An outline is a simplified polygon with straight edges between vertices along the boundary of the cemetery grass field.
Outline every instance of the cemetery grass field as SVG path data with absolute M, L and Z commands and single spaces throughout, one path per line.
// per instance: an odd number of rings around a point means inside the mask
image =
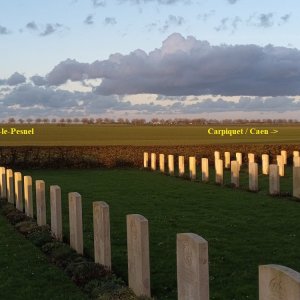
M 13 226 L 10 225 L 4 217 L 0 213 L 0 299 L 7 300 L 12 299 L 16 300 L 20 299 L 60 300 L 69 299 L 80 300 L 87 299 L 77 286 L 71 282 L 70 278 L 61 270 L 49 263 L 45 255 L 22 235 L 14 230 Z
M 291 169 L 287 168 L 285 177 L 280 179 L 283 196 L 275 197 L 268 196 L 268 176 L 259 175 L 259 193 L 247 192 L 248 178 L 245 169 L 241 169 L 240 190 L 227 186 L 230 181 L 229 171 L 225 171 L 225 186 L 217 186 L 213 183 L 214 173 L 210 174 L 210 183 L 193 182 L 179 178 L 176 178 L 145 170 L 123 169 L 58 170 L 22 170 L 23 175 L 31 175 L 33 180 L 42 179 L 46 181 L 46 192 L 50 185 L 59 185 L 62 190 L 63 227 L 65 238 L 68 239 L 68 226 L 67 193 L 76 191 L 82 195 L 84 242 L 84 251 L 88 256 L 93 256 L 92 201 L 106 201 L 110 206 L 111 224 L 112 262 L 114 271 L 126 280 L 127 276 L 126 223 L 126 214 L 141 214 L 148 219 L 150 236 L 150 259 L 152 295 L 159 299 L 176 300 L 176 233 L 191 232 L 198 234 L 207 240 L 209 245 L 210 299 L 226 300 L 233 299 L 258 299 L 258 264 L 280 264 L 300 271 L 300 258 L 299 254 L 300 242 L 300 203 L 293 200 L 289 193 L 292 188 L 292 178 Z M 49 204 L 49 193 L 47 193 L 47 218 L 50 225 Z
M 270 124 L 262 125 L 257 125 L 253 124 L 247 125 L 234 125 L 184 126 L 159 126 L 119 125 L 103 124 L 99 125 L 69 124 L 60 125 L 46 124 L 33 124 L 29 125 L 11 124 L 4 124 L 0 126 L 0 133 L 2 128 L 7 129 L 9 133 L 12 127 L 21 130 L 29 130 L 34 127 L 34 135 L 0 134 L 0 146 L 22 146 L 26 145 L 33 146 L 73 146 L 120 145 L 144 146 L 155 145 L 187 145 L 212 144 L 243 143 L 265 143 L 269 144 L 276 143 L 299 143 L 300 129 L 300 125 L 274 125 Z M 252 134 L 231 136 L 209 135 L 208 128 L 221 129 L 238 129 L 243 128 L 244 130 L 253 128 L 260 129 L 277 130 L 277 133 L 271 133 L 267 135 L 254 135 Z

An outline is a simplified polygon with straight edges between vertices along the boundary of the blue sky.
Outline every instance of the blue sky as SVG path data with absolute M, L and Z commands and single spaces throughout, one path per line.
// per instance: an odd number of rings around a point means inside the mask
M 249 116 L 272 117 L 297 118 L 300 109 L 298 84 L 300 77 L 299 3 L 293 0 L 280 1 L 236 0 L 112 0 L 63 0 L 59 1 L 41 0 L 11 0 L 2 2 L 0 8 L 0 118 L 38 116 L 83 116 L 142 117 L 149 118 L 156 115 L 172 117 L 186 116 L 195 117 L 232 117 Z

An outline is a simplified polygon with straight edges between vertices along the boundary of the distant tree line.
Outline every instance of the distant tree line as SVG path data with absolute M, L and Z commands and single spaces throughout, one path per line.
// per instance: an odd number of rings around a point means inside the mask
M 2 121 L 2 123 L 15 124 L 56 124 L 60 125 L 67 124 L 119 124 L 142 125 L 205 125 L 216 124 L 221 125 L 225 124 L 229 125 L 240 124 L 299 124 L 300 120 L 292 119 L 226 119 L 220 120 L 214 119 L 196 118 L 192 119 L 186 118 L 162 119 L 158 118 L 153 118 L 150 120 L 146 120 L 142 118 L 127 119 L 121 118 L 116 119 L 106 118 L 63 118 L 51 118 L 53 119 L 45 118 L 38 118 L 16 119 L 11 117 L 6 120 Z

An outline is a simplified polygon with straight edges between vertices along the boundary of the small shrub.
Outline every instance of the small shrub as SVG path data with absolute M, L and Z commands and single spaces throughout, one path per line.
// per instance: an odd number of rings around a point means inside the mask
M 20 222 L 22 222 L 30 219 L 28 218 L 30 217 L 28 217 L 24 214 L 23 213 L 16 210 L 11 210 L 6 216 L 10 223 L 14 225 Z
M 53 241 L 45 244 L 42 247 L 42 251 L 47 254 L 50 258 L 52 262 L 53 262 L 58 266 L 64 268 L 66 268 L 78 255 L 76 252 L 67 245 L 61 242 L 57 241 Z
M 88 282 L 93 279 L 98 279 L 105 276 L 110 272 L 104 268 L 104 267 L 94 263 L 95 262 L 90 262 L 83 259 L 81 260 L 83 261 L 76 262 L 72 262 L 67 266 L 66 271 L 66 272 L 72 279 L 77 285 L 82 286 L 86 284 Z
M 123 280 L 119 278 L 118 278 L 114 275 L 110 275 L 112 276 L 107 276 L 103 278 L 100 279 L 102 280 L 95 279 L 97 280 L 92 280 L 85 285 L 84 290 L 87 293 L 94 299 L 100 297 L 98 296 L 107 293 L 112 293 L 117 290 L 118 290 L 126 285 L 125 284 Z
M 37 225 L 35 222 L 31 221 L 24 221 L 16 224 L 15 227 L 19 232 L 25 235 L 27 235 L 31 233 L 32 232 L 37 231 L 38 226 Z
M 37 227 L 37 230 L 34 231 L 27 235 L 28 239 L 34 244 L 39 247 L 40 247 L 47 243 L 52 241 L 53 240 L 50 232 L 48 226 L 40 226 L 42 227 Z
M 103 300 L 149 300 L 150 298 L 142 296 L 143 297 L 138 297 L 134 294 L 132 290 L 128 288 L 123 280 L 117 277 L 113 274 L 114 275 L 107 276 L 98 280 L 93 280 L 86 284 L 84 288 L 84 291 L 89 294 L 92 299 Z
M 12 204 L 9 203 L 8 204 L 6 200 L 4 204 L 3 202 L 1 208 L 4 215 L 6 215 L 17 210 L 15 208 Z

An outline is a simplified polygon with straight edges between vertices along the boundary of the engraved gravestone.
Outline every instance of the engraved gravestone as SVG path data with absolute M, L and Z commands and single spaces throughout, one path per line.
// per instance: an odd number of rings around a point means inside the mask
M 93 202 L 93 217 L 94 239 L 94 252 L 95 262 L 106 267 L 110 270 L 111 268 L 111 252 L 110 229 L 110 222 L 109 207 L 107 203 L 102 201 Z
M 83 238 L 82 217 L 82 205 L 81 196 L 78 192 L 73 192 L 68 194 L 69 206 L 69 216 L 70 238 L 70 247 L 74 249 L 77 253 L 82 254 L 83 254 Z
M 30 217 L 32 218 L 34 217 L 33 212 L 33 205 L 32 186 L 32 180 L 31 176 L 24 176 L 24 196 L 25 210 L 25 214 Z
M 259 266 L 259 300 L 300 300 L 300 273 L 297 272 L 285 266 L 277 265 L 269 264 L 271 265 L 263 265 Z
M 128 264 L 128 282 L 129 286 L 137 296 L 144 296 L 151 297 L 150 282 L 150 268 L 149 243 L 148 220 L 141 215 L 136 214 L 132 214 L 126 216 L 127 226 L 127 242 Z
M 36 189 L 36 204 L 37 218 L 37 222 L 38 226 L 41 226 L 46 225 L 46 208 L 45 189 L 45 182 L 42 180 L 37 180 L 35 181 Z
M 177 275 L 178 297 L 179 300 L 209 300 L 209 282 L 208 249 L 208 244 L 206 240 L 196 234 L 190 233 L 181 233 L 177 235 Z
M 59 186 L 55 185 L 51 186 L 50 187 L 50 201 L 51 221 L 51 230 L 52 234 L 57 240 L 62 241 L 63 237 L 62 232 L 62 221 L 61 200 L 61 190 Z

